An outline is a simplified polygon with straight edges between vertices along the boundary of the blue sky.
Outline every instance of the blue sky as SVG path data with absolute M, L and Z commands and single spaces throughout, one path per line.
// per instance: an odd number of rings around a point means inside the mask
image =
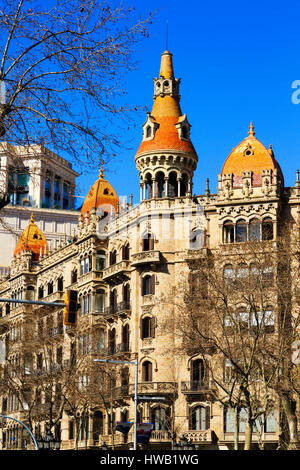
M 168 48 L 173 55 L 175 76 L 181 78 L 181 107 L 192 125 L 191 137 L 199 158 L 198 166 L 194 176 L 194 194 L 203 194 L 205 187 L 205 179 L 209 177 L 211 192 L 216 192 L 217 177 L 228 154 L 247 134 L 250 121 L 254 124 L 256 136 L 267 147 L 271 144 L 284 174 L 286 187 L 294 185 L 296 169 L 300 167 L 300 104 L 292 103 L 293 82 L 300 79 L 300 35 L 299 26 L 300 4 L 295 1 L 277 2 L 267 0 L 246 2 L 227 0 L 210 2 L 167 0 L 163 1 L 153 0 L 149 3 L 141 0 L 134 1 L 137 14 L 146 15 L 151 4 L 151 11 L 157 10 L 150 28 L 150 37 L 136 46 L 137 69 L 125 77 L 124 84 L 128 91 L 127 100 L 130 104 L 153 107 L 153 77 L 158 76 L 161 54 L 166 48 L 166 25 L 168 21 Z M 140 111 L 128 122 L 127 149 L 119 151 L 113 161 L 105 170 L 105 175 L 121 197 L 133 193 L 135 203 L 139 202 L 139 180 L 134 161 L 134 156 L 142 137 L 142 127 L 146 114 Z M 79 181 L 82 196 L 86 194 L 90 186 L 98 177 L 96 173 L 80 176 Z

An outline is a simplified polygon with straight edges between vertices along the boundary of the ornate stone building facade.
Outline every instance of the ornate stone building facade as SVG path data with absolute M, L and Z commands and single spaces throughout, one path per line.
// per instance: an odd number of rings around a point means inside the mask
M 49 413 L 50 401 L 56 410 L 51 416 L 53 427 L 61 438 L 61 449 L 96 448 L 104 443 L 115 448 L 129 448 L 134 440 L 131 431 L 126 440 L 120 432 L 112 432 L 112 422 L 134 420 L 134 366 L 106 369 L 109 378 L 107 390 L 103 391 L 104 377 L 95 381 L 95 390 L 90 385 L 97 374 L 92 364 L 95 358 L 138 360 L 138 394 L 149 398 L 138 402 L 138 421 L 154 423 L 151 441 L 152 448 L 171 448 L 176 437 L 185 436 L 199 449 L 231 448 L 233 444 L 233 423 L 226 421 L 224 409 L 212 396 L 213 383 L 209 373 L 204 376 L 201 355 L 176 354 L 178 340 L 176 333 L 162 327 L 168 319 L 179 314 L 177 306 L 182 300 L 179 288 L 183 278 L 188 280 L 190 261 L 210 251 L 223 250 L 225 267 L 230 259 L 230 247 L 239 247 L 251 240 L 276 241 L 279 228 L 288 220 L 300 224 L 300 182 L 298 173 L 294 188 L 286 188 L 281 170 L 271 147 L 267 149 L 255 136 L 252 123 L 246 138 L 236 146 L 226 160 L 219 176 L 217 192 L 212 194 L 207 183 L 205 194 L 192 196 L 193 177 L 198 158 L 192 143 L 189 121 L 180 109 L 179 79 L 175 78 L 171 52 L 162 53 L 159 77 L 154 79 L 154 105 L 143 126 L 143 138 L 135 157 L 140 180 L 141 200 L 138 205 L 121 205 L 116 192 L 105 178 L 102 170 L 88 194 L 79 217 L 77 231 L 71 239 L 49 249 L 40 230 L 32 218 L 16 249 L 10 277 L 0 284 L 1 298 L 28 299 L 62 303 L 66 289 L 77 290 L 80 305 L 76 327 L 63 324 L 63 307 L 2 303 L 0 327 L 2 371 L 10 386 L 0 388 L 2 412 L 29 422 L 29 414 L 35 433 L 43 432 L 46 421 L 50 422 Z M 45 377 L 60 398 L 66 388 L 66 375 L 76 361 L 82 361 L 76 370 L 77 386 L 81 391 L 90 388 L 90 398 L 85 394 L 73 409 L 70 401 L 53 400 L 44 388 L 37 397 L 37 377 Z M 23 447 L 24 441 L 20 426 L 8 420 L 1 425 L 1 448 Z M 279 420 L 275 417 L 263 434 L 263 441 L 270 446 L 278 444 Z M 9 368 L 13 364 L 16 370 L 23 370 L 21 382 L 27 393 L 22 394 L 7 375 L 15 375 Z M 46 363 L 51 343 L 51 367 Z M 92 360 L 89 366 L 84 361 L 88 356 Z M 107 397 L 104 401 L 99 398 L 102 392 Z M 57 411 L 59 403 L 65 404 Z

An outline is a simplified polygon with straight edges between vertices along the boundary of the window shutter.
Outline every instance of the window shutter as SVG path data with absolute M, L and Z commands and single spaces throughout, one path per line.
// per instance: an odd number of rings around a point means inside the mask
M 152 275 L 151 278 L 151 291 L 150 289 L 151 294 L 155 294 L 155 275 Z
M 154 239 L 152 235 L 151 235 L 149 239 L 149 250 L 154 250 Z
M 152 381 L 152 364 L 150 361 L 148 364 L 148 380 L 151 381 Z
M 141 277 L 141 295 L 143 296 L 144 295 L 143 288 L 143 277 Z
M 145 364 L 143 364 L 142 369 L 142 381 L 145 382 L 146 371 L 145 368 L 146 368 Z
M 206 430 L 210 429 L 210 406 L 206 406 Z
M 140 338 L 143 339 L 143 320 L 144 319 L 140 318 Z
M 152 317 L 150 321 L 150 337 L 154 338 L 155 336 L 155 317 Z
M 189 408 L 189 414 L 188 418 L 189 424 L 189 430 L 193 430 L 193 409 L 191 408 Z

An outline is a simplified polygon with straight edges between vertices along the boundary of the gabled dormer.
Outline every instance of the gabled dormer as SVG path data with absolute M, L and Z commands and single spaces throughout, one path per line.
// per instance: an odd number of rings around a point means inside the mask
M 150 114 L 150 112 L 147 113 L 147 118 L 143 126 L 143 141 L 146 141 L 151 140 L 154 138 L 155 134 L 156 131 L 159 126 L 159 125 L 156 121 Z
M 190 141 L 190 130 L 191 126 L 188 121 L 187 118 L 186 114 L 183 114 L 185 115 L 179 117 L 178 121 L 175 125 L 175 126 L 177 129 L 179 137 L 181 140 Z

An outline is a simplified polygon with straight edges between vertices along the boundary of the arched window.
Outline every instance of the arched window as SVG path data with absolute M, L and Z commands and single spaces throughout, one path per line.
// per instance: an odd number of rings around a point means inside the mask
M 209 429 L 210 425 L 210 407 L 208 406 L 196 406 L 190 410 L 190 421 L 189 426 L 190 430 L 205 430 Z
M 47 287 L 47 295 L 49 295 L 53 293 L 53 281 L 49 281 L 51 282 L 48 282 Z
M 129 351 L 130 335 L 130 331 L 129 326 L 130 325 L 126 324 L 122 327 L 122 350 L 125 352 Z
M 57 281 L 57 291 L 63 291 L 63 277 L 59 277 Z
M 245 220 L 243 219 L 239 219 L 236 225 L 236 237 L 235 241 L 238 242 L 246 242 L 247 240 L 247 225 Z
M 117 259 L 117 252 L 118 251 L 114 250 L 110 252 L 110 266 L 116 263 Z
M 104 251 L 102 250 L 98 250 L 96 254 L 96 270 L 99 271 L 103 270 L 105 267 L 106 255 Z
M 44 288 L 43 286 L 39 286 L 38 291 L 38 297 L 39 299 L 44 297 Z
M 204 363 L 202 359 L 196 359 L 192 361 L 191 374 L 191 385 L 193 390 L 197 390 L 201 388 L 204 385 L 205 381 L 205 368 Z
M 261 224 L 259 220 L 257 219 L 252 219 L 249 224 L 249 241 L 252 241 L 261 240 Z
M 164 173 L 160 172 L 159 172 L 156 177 L 157 185 L 157 194 L 158 198 L 161 198 L 165 197 L 165 177 Z
M 112 289 L 110 293 L 110 307 L 113 312 L 116 311 L 117 305 L 117 291 L 116 289 Z
M 142 317 L 140 327 L 141 339 L 155 337 L 155 321 L 154 317 L 151 317 L 147 316 L 143 318 Z
M 150 295 L 155 293 L 155 276 L 153 275 L 147 275 L 142 278 L 142 295 Z
M 102 289 L 98 289 L 95 293 L 95 312 L 98 313 L 103 313 L 105 309 L 105 291 Z
M 77 281 L 77 276 L 78 272 L 76 268 L 72 270 L 71 275 L 71 284 L 76 283 Z
M 93 440 L 96 441 L 100 438 L 98 437 L 103 434 L 104 428 L 104 422 L 103 415 L 102 411 L 96 411 L 93 416 Z
M 169 175 L 168 186 L 168 197 L 177 197 L 178 195 L 178 188 L 177 175 L 175 172 L 171 172 Z
M 151 382 L 152 380 L 152 363 L 149 361 L 144 361 L 142 365 L 142 381 L 145 382 Z
M 125 309 L 130 307 L 130 287 L 129 283 L 123 285 L 123 299 Z
M 146 138 L 150 138 L 152 135 L 152 130 L 151 126 L 148 125 L 146 128 Z
M 223 239 L 224 243 L 233 243 L 235 238 L 234 235 L 234 224 L 230 221 L 225 221 L 223 227 Z
M 129 245 L 127 242 L 126 244 L 122 246 L 122 259 L 125 260 L 129 260 L 130 256 L 130 250 Z
M 263 219 L 262 226 L 262 239 L 265 240 L 273 240 L 274 235 L 273 232 L 273 222 L 271 218 L 267 217 Z
M 145 180 L 146 184 L 146 188 L 148 195 L 148 199 L 151 199 L 153 196 L 153 183 L 151 174 L 147 174 Z
M 187 194 L 188 190 L 188 176 L 185 172 L 182 176 L 180 187 L 180 196 L 185 196 Z
M 151 409 L 151 421 L 154 425 L 154 430 L 157 431 L 162 431 L 167 430 L 169 426 L 170 412 L 169 408 L 166 409 L 161 407 L 155 407 Z
M 109 354 L 114 354 L 116 351 L 116 331 L 114 327 L 113 329 L 108 332 L 108 344 Z
M 154 239 L 152 235 L 153 234 L 148 233 L 144 236 L 143 241 L 143 251 L 150 251 L 154 249 Z

